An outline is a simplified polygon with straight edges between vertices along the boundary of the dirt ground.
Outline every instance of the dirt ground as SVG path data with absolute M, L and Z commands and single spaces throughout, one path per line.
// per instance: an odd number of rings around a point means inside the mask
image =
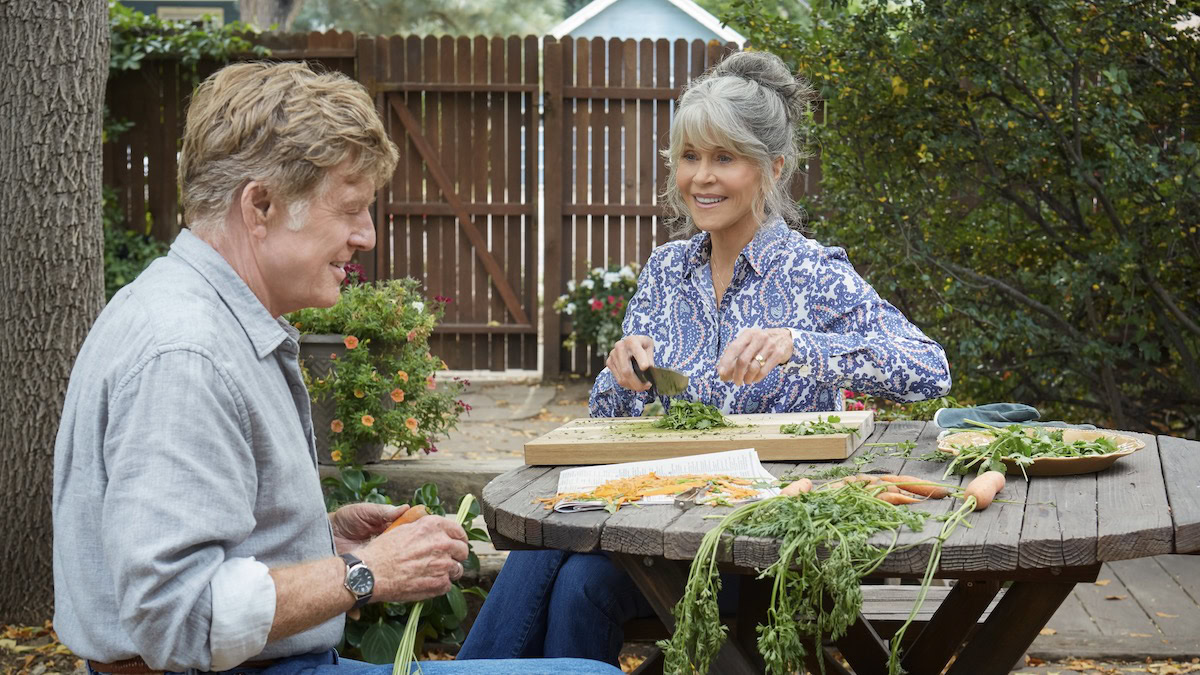
M 57 640 L 48 619 L 42 626 L 20 626 L 0 625 L 0 675 L 68 675 L 84 671 L 82 662 Z M 1012 673 L 1047 675 L 1124 675 L 1132 673 L 1149 673 L 1155 675 L 1177 675 L 1185 673 L 1200 673 L 1200 659 L 1193 659 L 1185 664 L 1168 661 L 1127 662 L 1122 663 L 1075 660 L 1049 663 L 1030 658 L 1026 668 L 1016 669 Z M 640 662 L 639 658 L 630 656 L 622 659 L 622 669 L 630 673 Z M 439 660 L 449 658 L 444 654 L 428 654 L 425 658 Z

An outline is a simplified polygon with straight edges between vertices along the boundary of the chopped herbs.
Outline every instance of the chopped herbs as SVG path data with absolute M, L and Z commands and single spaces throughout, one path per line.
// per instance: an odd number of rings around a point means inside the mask
M 843 434 L 848 433 L 852 436 L 858 436 L 855 427 L 845 426 L 834 426 L 842 419 L 836 415 L 831 415 L 824 419 L 820 418 L 797 424 L 785 424 L 780 427 L 780 433 L 802 436 L 810 435 Z
M 945 474 L 966 473 L 973 469 L 981 473 L 991 470 L 1006 472 L 1006 462 L 1011 462 L 1023 470 L 1039 458 L 1067 458 L 1111 454 L 1120 450 L 1110 438 L 1100 437 L 1092 441 L 1077 440 L 1070 443 L 1063 441 L 1063 428 L 1039 427 L 1028 427 L 1015 424 L 1001 428 L 970 420 L 965 422 L 984 428 L 977 432 L 990 435 L 995 439 L 985 445 L 955 445 L 958 454 L 941 453 L 951 458 Z
M 660 419 L 653 423 L 653 427 L 677 430 L 699 430 L 723 427 L 732 427 L 736 426 L 727 420 L 717 407 L 698 401 L 677 400 L 672 400 L 668 413 Z

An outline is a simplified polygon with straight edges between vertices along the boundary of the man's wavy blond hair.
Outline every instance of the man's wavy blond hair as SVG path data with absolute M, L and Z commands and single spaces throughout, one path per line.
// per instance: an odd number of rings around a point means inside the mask
M 399 153 L 389 137 L 368 93 L 360 84 L 337 72 L 315 73 L 307 64 L 252 62 L 226 66 L 206 79 L 194 93 L 188 110 L 178 172 L 185 218 L 192 230 L 202 234 L 222 231 L 225 216 L 238 189 L 251 180 L 263 181 L 272 194 L 284 200 L 292 216 L 290 226 L 299 227 L 303 219 L 297 217 L 319 193 L 330 169 L 346 161 L 350 179 L 370 179 L 378 188 L 392 176 Z

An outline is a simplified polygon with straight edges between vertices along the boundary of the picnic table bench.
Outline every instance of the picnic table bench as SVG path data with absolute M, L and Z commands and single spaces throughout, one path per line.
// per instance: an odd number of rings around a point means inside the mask
M 1008 673 L 1077 582 L 1094 581 L 1102 563 L 1174 553 L 1194 553 L 1200 549 L 1200 442 L 1122 431 L 1147 445 L 1101 473 L 1025 479 L 1013 474 L 996 504 L 968 518 L 973 527 L 959 527 L 945 544 L 935 577 L 954 582 L 947 590 L 935 592 L 904 653 L 903 664 L 909 673 L 938 673 L 956 655 L 950 674 Z M 524 466 L 497 477 L 484 488 L 481 500 L 485 519 L 498 549 L 551 548 L 579 552 L 604 551 L 629 572 L 668 630 L 673 626 L 672 608 L 682 595 L 690 563 L 704 534 L 717 523 L 709 517 L 727 512 L 730 507 L 652 507 L 576 513 L 550 512 L 534 499 L 555 494 L 560 466 Z M 765 614 L 771 588 L 753 576 L 778 558 L 778 543 L 770 538 L 735 537 L 722 551 L 722 569 L 743 575 L 732 635 L 719 655 L 713 673 L 762 673 L 754 628 Z M 915 459 L 934 450 L 940 428 L 923 422 L 880 423 L 866 443 L 916 442 L 908 458 L 865 444 L 841 464 L 861 463 L 861 468 L 941 481 L 945 464 Z M 873 600 L 836 647 L 858 675 L 886 672 L 888 628 L 896 626 L 894 609 L 883 612 Z M 930 524 L 922 534 L 903 530 L 897 545 L 910 547 L 890 554 L 875 574 L 899 579 L 920 579 L 930 557 Z M 772 462 L 763 464 L 775 477 L 828 468 L 831 462 Z M 930 500 L 913 507 L 935 514 L 950 512 L 958 501 Z M 826 659 L 828 672 L 848 672 Z M 965 482 L 967 478 L 952 477 L 945 482 Z M 891 535 L 877 541 L 884 547 Z

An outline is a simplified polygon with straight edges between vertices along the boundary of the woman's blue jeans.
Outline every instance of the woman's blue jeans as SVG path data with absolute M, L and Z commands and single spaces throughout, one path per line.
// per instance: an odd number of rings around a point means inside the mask
M 653 610 L 629 577 L 603 553 L 578 554 L 554 550 L 515 551 L 510 554 L 458 655 L 457 659 L 504 659 L 530 657 L 576 657 L 616 664 L 623 641 L 623 625 L 633 618 L 653 616 Z

